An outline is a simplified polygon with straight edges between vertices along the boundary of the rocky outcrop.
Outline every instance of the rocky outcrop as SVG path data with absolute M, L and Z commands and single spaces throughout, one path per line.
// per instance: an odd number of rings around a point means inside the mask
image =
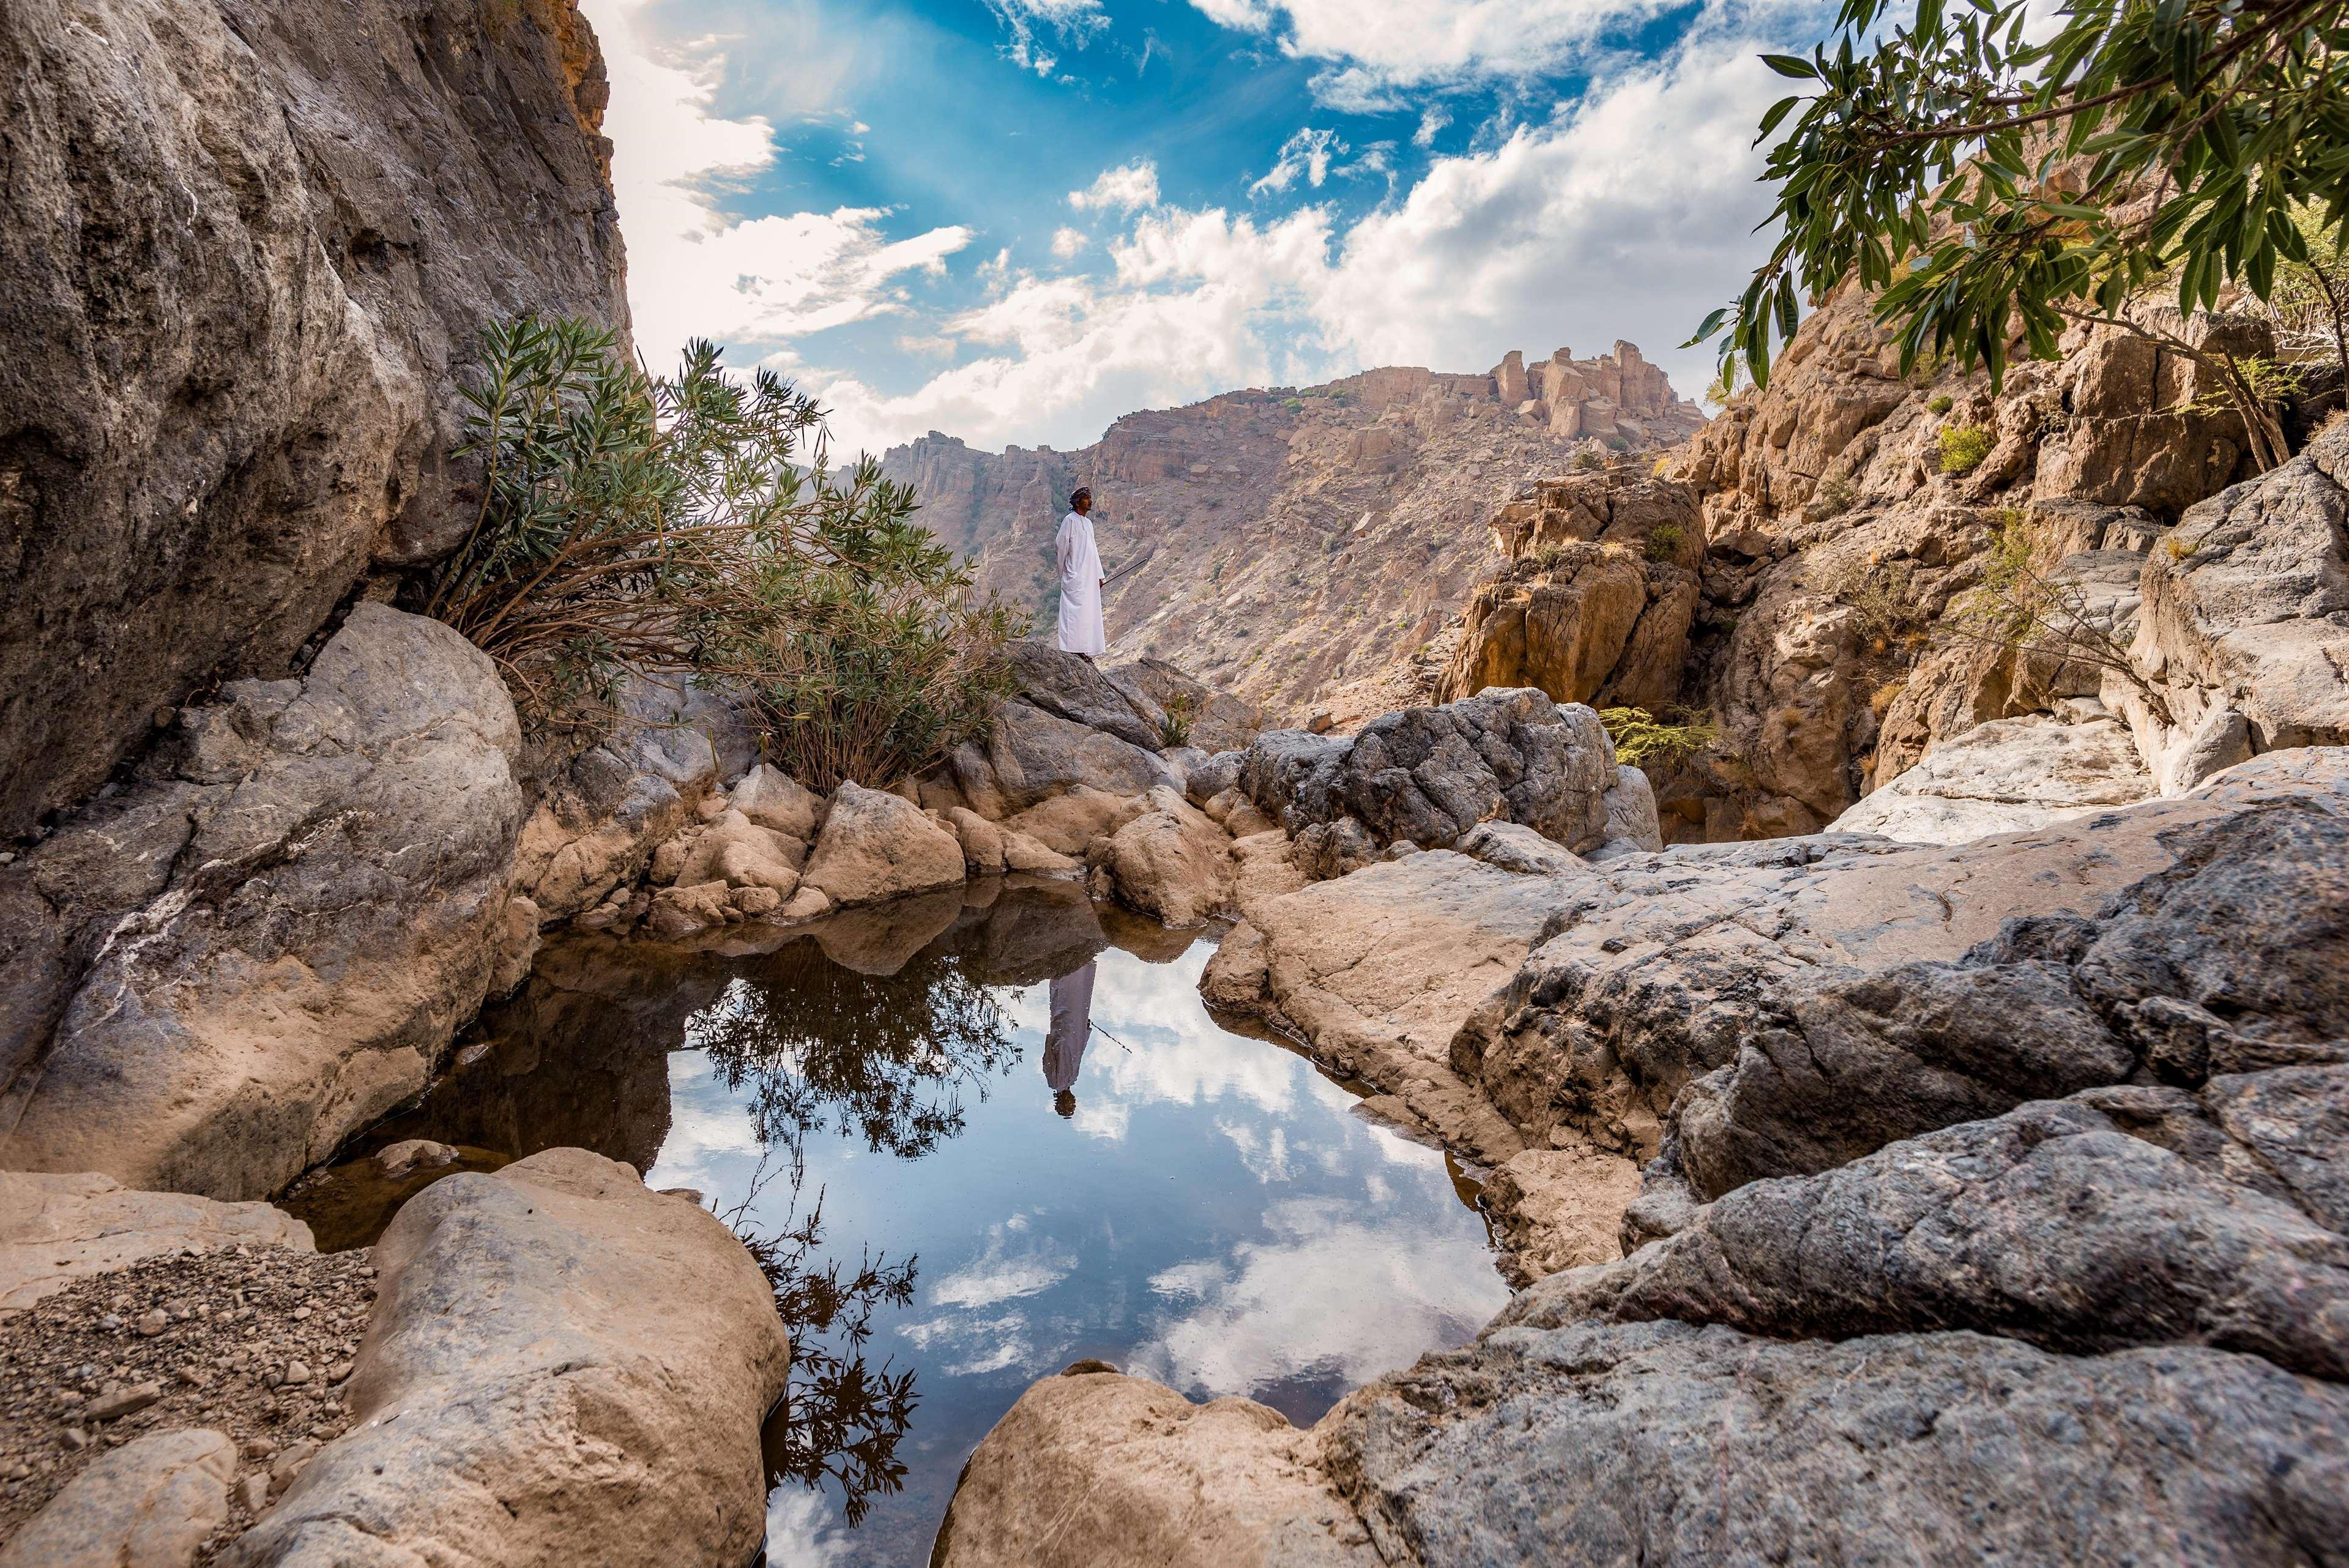
M 1109 898 L 1175 929 L 1196 927 L 1230 908 L 1236 875 L 1230 839 L 1224 829 L 1169 788 L 1150 790 L 1144 810 L 1094 846 L 1088 857 L 1095 896 Z
M 186 1568 L 230 1515 L 228 1490 L 238 1470 L 235 1449 L 226 1435 L 211 1429 L 184 1429 L 142 1435 L 93 1462 L 0 1549 L 0 1568 Z
M 1532 1284 L 1473 1345 L 1373 1382 L 1303 1433 L 1266 1421 L 1254 1450 L 1207 1443 L 1167 1390 L 1101 1377 L 1055 1392 L 1024 1444 L 1057 1449 L 1035 1480 L 1063 1499 L 1109 1482 L 1069 1434 L 1107 1432 L 1115 1411 L 1148 1411 L 1152 1461 L 1122 1477 L 1135 1518 L 1169 1509 L 1213 1466 L 1220 1489 L 1278 1500 L 1286 1516 L 1247 1519 L 1240 1551 L 1319 1522 L 1350 1540 L 1351 1516 L 1389 1564 L 1619 1564 L 1681 1557 L 2095 1564 L 2129 1557 L 2293 1564 L 2349 1522 L 2349 1199 L 2333 1158 L 2349 1107 L 2349 752 L 2309 749 L 2261 756 L 2195 790 L 1948 849 L 1839 835 L 1559 865 L 1495 828 L 1471 843 L 1521 871 L 1424 852 L 1253 904 L 1202 987 L 1272 998 L 1318 1052 L 1350 1047 L 1377 1070 L 1401 1059 L 1381 1027 L 1471 946 L 1445 930 L 1418 953 L 1402 907 L 1514 896 L 1544 908 L 1516 979 L 1455 1034 L 1449 1078 L 1367 1103 L 1415 1112 L 1451 1146 L 1498 1163 L 1486 1199 L 1516 1208 L 1571 1202 L 1587 1185 L 1527 1156 L 1599 1154 L 1590 1142 L 1655 1153 L 1622 1223 L 1623 1257 L 1591 1257 Z M 1413 878 L 1371 963 L 1323 942 L 1377 883 Z M 958 1519 L 941 1562 L 985 1562 L 1024 1515 L 999 1496 Z M 991 1436 L 970 1473 L 1010 1474 Z
M 1139 412 L 1117 420 L 1096 445 L 1071 453 L 1016 448 L 988 455 L 936 432 L 884 456 L 888 475 L 912 483 L 926 503 L 920 519 L 950 544 L 979 557 L 982 584 L 1040 606 L 1054 590 L 1051 541 L 1071 489 L 1086 483 L 1097 492 L 1093 518 L 1111 569 L 1134 568 L 1109 584 L 1104 609 L 1117 655 L 1164 658 L 1298 724 L 1326 696 L 1435 635 L 1465 602 L 1486 562 L 1478 522 L 1534 474 L 1565 471 L 1576 456 L 1651 450 L 1685 438 L 1703 418 L 1630 343 L 1581 359 L 1563 349 L 1528 366 L 1516 352 L 1481 376 L 1388 366 L 1312 388 L 1234 391 L 1184 408 Z M 1201 737 L 1210 751 L 1241 743 Z
M 461 1172 L 438 1181 L 405 1205 L 376 1249 L 379 1299 L 347 1387 L 357 1426 L 316 1454 L 278 1503 L 233 1547 L 239 1568 L 325 1562 L 494 1562 L 507 1564 L 741 1563 L 758 1549 L 765 1515 L 758 1424 L 783 1390 L 789 1347 L 768 1286 L 748 1252 L 722 1222 L 688 1199 L 649 1191 L 632 1169 L 578 1150 L 553 1150 L 485 1175 Z
M 1937 743 L 1913 766 L 1837 817 L 1834 825 L 1837 832 L 1870 833 L 1911 842 L 1952 843 L 2037 827 L 2151 797 L 2158 791 L 2128 730 L 2101 709 L 2064 705 L 2081 714 L 2079 722 L 2067 723 L 2052 715 L 1993 720 Z
M 121 1269 L 150 1256 L 226 1246 L 280 1246 L 304 1252 L 314 1250 L 310 1229 L 281 1209 L 258 1202 L 226 1203 L 188 1194 L 133 1191 L 97 1173 L 36 1174 L 0 1171 L 0 1314 L 19 1311 L 78 1277 Z
M 1349 737 L 1278 730 L 1257 740 L 1239 767 L 1238 786 L 1259 810 L 1299 841 L 1305 862 L 1320 874 L 1341 874 L 1398 841 L 1423 848 L 1449 848 L 1481 822 L 1497 820 L 1523 824 L 1573 851 L 1597 849 L 1607 841 L 1607 793 L 1619 782 L 1613 748 L 1592 711 L 1578 705 L 1560 706 L 1536 689 L 1494 690 L 1451 705 L 1387 714 Z
M 919 809 L 899 796 L 844 783 L 833 794 L 802 880 L 843 908 L 959 884 L 964 879 L 963 851 L 954 834 L 929 820 Z
M 1702 527 L 1694 491 L 1676 481 L 1607 474 L 1546 480 L 1495 514 L 1488 526 L 1507 565 L 1478 590 L 1464 611 L 1460 635 L 1439 689 L 1447 702 L 1492 687 L 1536 686 L 1560 701 L 1661 711 L 1679 698 L 1701 584 L 1695 569 Z
M 593 35 L 571 0 L 538 0 L 489 8 L 452 0 L 291 5 L 219 0 L 160 7 L 128 0 L 10 7 L 0 24 L 0 77 L 10 109 L 10 173 L 0 251 L 0 834 L 14 835 L 87 795 L 148 738 L 159 714 L 226 677 L 280 679 L 363 573 L 427 559 L 453 543 L 475 511 L 451 455 L 462 408 L 451 387 L 485 324 L 532 309 L 626 325 L 620 248 L 598 127 L 608 90 Z
M 536 939 L 536 911 L 509 893 L 508 877 L 525 804 L 512 768 L 521 740 L 512 707 L 489 660 L 446 625 L 362 602 L 299 680 L 232 682 L 213 703 L 188 707 L 133 783 L 88 807 L 0 875 L 0 941 L 10 974 L 0 1111 L 0 1167 L 26 1171 L 102 1172 L 125 1183 L 236 1199 L 264 1196 L 426 1084 L 453 1034 L 496 986 L 513 985 Z
M 664 679 L 623 675 L 611 702 L 612 716 L 605 732 L 574 758 L 537 768 L 538 802 L 521 836 L 515 857 L 513 882 L 549 923 L 582 913 L 640 878 L 657 847 L 693 822 L 700 801 L 751 767 L 754 739 L 732 706 L 684 676 Z M 812 831 L 812 822 L 792 834 L 804 840 Z

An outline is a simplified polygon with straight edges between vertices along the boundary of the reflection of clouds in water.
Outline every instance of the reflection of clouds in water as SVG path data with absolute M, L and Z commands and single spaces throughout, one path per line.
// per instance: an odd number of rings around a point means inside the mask
M 833 1501 L 818 1491 L 788 1484 L 776 1489 L 768 1496 L 766 1552 L 769 1563 L 797 1568 L 827 1568 L 856 1561 L 859 1547 L 853 1534 L 835 1520 Z
M 750 1115 L 716 1078 L 708 1054 L 698 1051 L 679 1051 L 669 1054 L 667 1063 L 671 1094 L 670 1128 L 653 1167 L 645 1173 L 649 1186 L 708 1186 L 726 1157 L 755 1157 L 761 1150 Z
M 1463 1343 L 1506 1301 L 1507 1293 L 1483 1245 L 1464 1235 L 1405 1234 L 1353 1221 L 1354 1204 L 1321 1198 L 1277 1204 L 1265 1218 L 1277 1241 L 1236 1246 L 1227 1264 L 1202 1259 L 1164 1269 L 1151 1280 L 1154 1292 L 1197 1303 L 1134 1354 L 1133 1370 L 1181 1388 L 1235 1393 L 1263 1389 L 1300 1375 L 1336 1376 L 1354 1385 L 1412 1362 L 1430 1346 Z
M 1237 1148 L 1242 1166 L 1264 1184 L 1293 1181 L 1295 1173 L 1289 1156 L 1287 1128 L 1275 1124 L 1267 1134 L 1257 1128 L 1218 1118 L 1216 1128 Z
M 1094 1018 L 1131 1047 L 1131 1050 L 1098 1038 L 1086 1065 L 1085 1082 L 1134 1103 L 1166 1102 L 1186 1106 L 1228 1096 L 1242 1098 L 1268 1114 L 1294 1109 L 1300 1078 L 1335 1092 L 1339 1104 L 1351 1098 L 1311 1071 L 1301 1060 L 1275 1047 L 1227 1034 L 1208 1018 L 1197 996 L 1196 980 L 1211 950 L 1202 944 L 1171 964 L 1151 965 L 1114 948 L 1102 954 L 1093 1004 Z
M 1050 1289 L 1076 1267 L 1077 1259 L 1049 1240 L 1015 1244 L 1006 1239 L 1026 1230 L 1025 1215 L 1014 1215 L 1011 1222 L 990 1226 L 985 1248 L 978 1258 L 936 1281 L 928 1294 L 934 1305 L 977 1310 Z

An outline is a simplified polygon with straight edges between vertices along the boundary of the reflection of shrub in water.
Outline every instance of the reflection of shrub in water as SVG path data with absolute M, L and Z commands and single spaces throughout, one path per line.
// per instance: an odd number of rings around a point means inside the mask
M 730 1219 L 770 1284 L 790 1339 L 790 1371 L 781 1419 L 771 1421 L 761 1438 L 770 1488 L 789 1480 L 814 1491 L 829 1477 L 841 1486 L 847 1522 L 861 1523 L 874 1493 L 899 1491 L 907 1467 L 895 1456 L 916 1405 L 914 1369 L 871 1368 L 863 1354 L 874 1309 L 881 1305 L 906 1305 L 912 1298 L 916 1260 L 892 1264 L 867 1253 L 854 1274 L 844 1279 L 837 1259 L 817 1270 L 808 1261 L 822 1237 L 821 1194 L 803 1221 L 768 1235 L 749 1226 L 740 1207 Z
M 954 954 L 920 954 L 890 976 L 866 975 L 832 963 L 811 941 L 789 944 L 759 970 L 746 975 L 695 1026 L 696 1043 L 705 1047 L 730 1090 L 751 1086 L 754 1128 L 762 1145 L 784 1144 L 796 1154 L 806 1134 L 828 1124 L 843 1135 L 860 1132 L 872 1150 L 916 1159 L 962 1129 L 961 1086 L 1009 1068 L 1018 1056 L 995 996 L 968 975 Z

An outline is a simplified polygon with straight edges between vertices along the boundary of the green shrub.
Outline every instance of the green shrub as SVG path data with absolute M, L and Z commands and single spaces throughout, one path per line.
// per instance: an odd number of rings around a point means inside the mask
M 1655 525 L 1646 541 L 1646 553 L 1651 561 L 1666 562 L 1677 560 L 1684 540 L 1684 532 L 1679 524 L 1668 521 Z
M 1591 471 L 1602 467 L 1605 459 L 1596 449 L 1587 447 L 1577 452 L 1572 463 L 1573 469 L 1578 471 Z
M 1825 518 L 1837 517 L 1849 511 L 1858 499 L 1858 488 L 1848 476 L 1839 476 L 1820 487 L 1816 496 L 1821 516 Z
M 1198 696 L 1187 691 L 1178 691 L 1172 696 L 1164 707 L 1164 721 L 1161 727 L 1163 746 L 1169 749 L 1189 745 L 1200 707 Z
M 1694 710 L 1673 709 L 1662 719 L 1639 707 L 1615 707 L 1599 710 L 1599 719 L 1615 745 L 1619 761 L 1645 769 L 1651 761 L 1669 767 L 1686 763 L 1719 741 L 1720 729 Z
M 834 473 L 816 403 L 763 369 L 744 384 L 726 377 L 717 346 L 697 339 L 673 377 L 652 377 L 622 358 L 612 333 L 578 321 L 523 317 L 484 331 L 481 372 L 465 388 L 467 436 L 458 453 L 482 462 L 480 511 L 466 540 L 425 584 L 425 610 L 459 630 L 496 661 L 527 723 L 564 727 L 605 723 L 613 684 L 629 671 L 685 669 L 746 696 L 777 763 L 819 789 L 849 777 L 876 788 L 926 766 L 984 728 L 1009 686 L 1008 645 L 1026 632 L 1026 617 L 973 594 L 968 566 L 910 518 L 916 500 L 867 459 Z
M 1938 417 L 1947 415 L 1954 406 L 1954 398 L 1947 394 L 1939 394 L 1929 399 L 1927 405 L 1930 412 Z
M 1992 444 L 1989 434 L 1976 426 L 1949 426 L 1941 428 L 1938 437 L 1940 468 L 1944 474 L 1959 475 L 1970 472 L 1982 462 L 1989 453 Z
M 1286 409 L 1292 412 L 1299 412 L 1302 410 L 1305 405 L 1301 397 L 1292 396 L 1283 399 L 1281 405 Z

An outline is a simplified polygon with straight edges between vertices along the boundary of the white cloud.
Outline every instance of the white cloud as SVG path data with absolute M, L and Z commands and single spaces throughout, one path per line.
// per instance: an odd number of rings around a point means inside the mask
M 1068 203 L 1075 209 L 1127 211 L 1155 205 L 1160 198 L 1160 188 L 1154 161 L 1145 160 L 1104 170 L 1088 189 L 1069 192 Z
M 1065 226 L 1057 230 L 1053 236 L 1050 248 L 1054 256 L 1065 259 L 1072 257 L 1083 251 L 1089 243 L 1087 236 L 1078 230 Z
M 603 45 L 614 90 L 605 129 L 615 142 L 614 185 L 628 252 L 631 309 L 637 341 L 655 366 L 665 365 L 689 336 L 770 343 L 903 309 L 902 279 L 936 271 L 972 239 L 968 229 L 946 225 L 895 242 L 884 233 L 885 211 L 864 207 L 736 220 L 725 215 L 721 200 L 778 157 L 772 127 L 764 117 L 723 118 L 713 108 L 724 52 L 706 40 L 683 52 L 664 49 L 637 25 L 644 0 L 586 0 L 585 8 Z
M 1394 108 L 1405 89 L 1447 88 L 1497 77 L 1526 78 L 1580 63 L 1592 44 L 1611 28 L 1650 17 L 1667 8 L 1666 0 L 1191 0 L 1196 8 L 1219 24 L 1247 32 L 1273 35 L 1284 54 L 1327 64 L 1313 84 L 1321 100 L 1344 108 Z
M 1752 129 L 1781 85 L 1754 57 L 1816 19 L 1792 4 L 1784 11 L 1717 7 L 1670 57 L 1616 68 L 1571 104 L 1464 152 L 1434 158 L 1414 185 L 1348 227 L 1318 204 L 1275 218 L 1142 204 L 1109 244 L 1110 276 L 1024 273 L 1004 264 L 985 304 L 945 322 L 942 330 L 985 352 L 905 394 L 885 395 L 854 374 L 831 379 L 825 392 L 850 445 L 882 446 L 936 428 L 981 444 L 1085 445 L 1118 416 L 1250 385 L 1302 384 L 1386 363 L 1479 370 L 1514 346 L 1539 356 L 1564 345 L 1587 356 L 1629 338 L 1692 394 L 1710 377 L 1709 354 L 1677 348 L 1704 312 L 1733 294 L 1766 243 L 1750 232 L 1768 207 Z M 1072 201 L 1116 209 L 1112 191 L 1140 166 L 1110 172 Z M 1299 147 L 1289 181 L 1309 192 L 1315 171 L 1309 150 Z
M 1045 36 L 1081 50 L 1093 36 L 1108 26 L 1108 18 L 1101 10 L 1100 0 L 986 0 L 989 9 L 1009 32 L 1011 40 L 1001 47 L 1003 55 L 1018 67 L 1049 77 L 1061 62 L 1040 41 Z
M 1251 197 L 1288 191 L 1301 175 L 1313 189 L 1324 185 L 1334 158 L 1344 155 L 1349 147 L 1333 130 L 1307 128 L 1293 134 L 1281 148 L 1272 169 L 1249 186 Z
M 1006 1237 L 1028 1228 L 1022 1223 L 991 1225 L 987 1244 L 978 1257 L 936 1282 L 927 1295 L 936 1306 L 981 1309 L 1049 1290 L 1075 1268 L 1076 1259 L 1049 1241 L 1012 1246 Z
M 1413 145 L 1423 148 L 1432 147 L 1436 137 L 1454 119 L 1450 111 L 1439 105 L 1423 109 L 1419 125 L 1412 139 Z

